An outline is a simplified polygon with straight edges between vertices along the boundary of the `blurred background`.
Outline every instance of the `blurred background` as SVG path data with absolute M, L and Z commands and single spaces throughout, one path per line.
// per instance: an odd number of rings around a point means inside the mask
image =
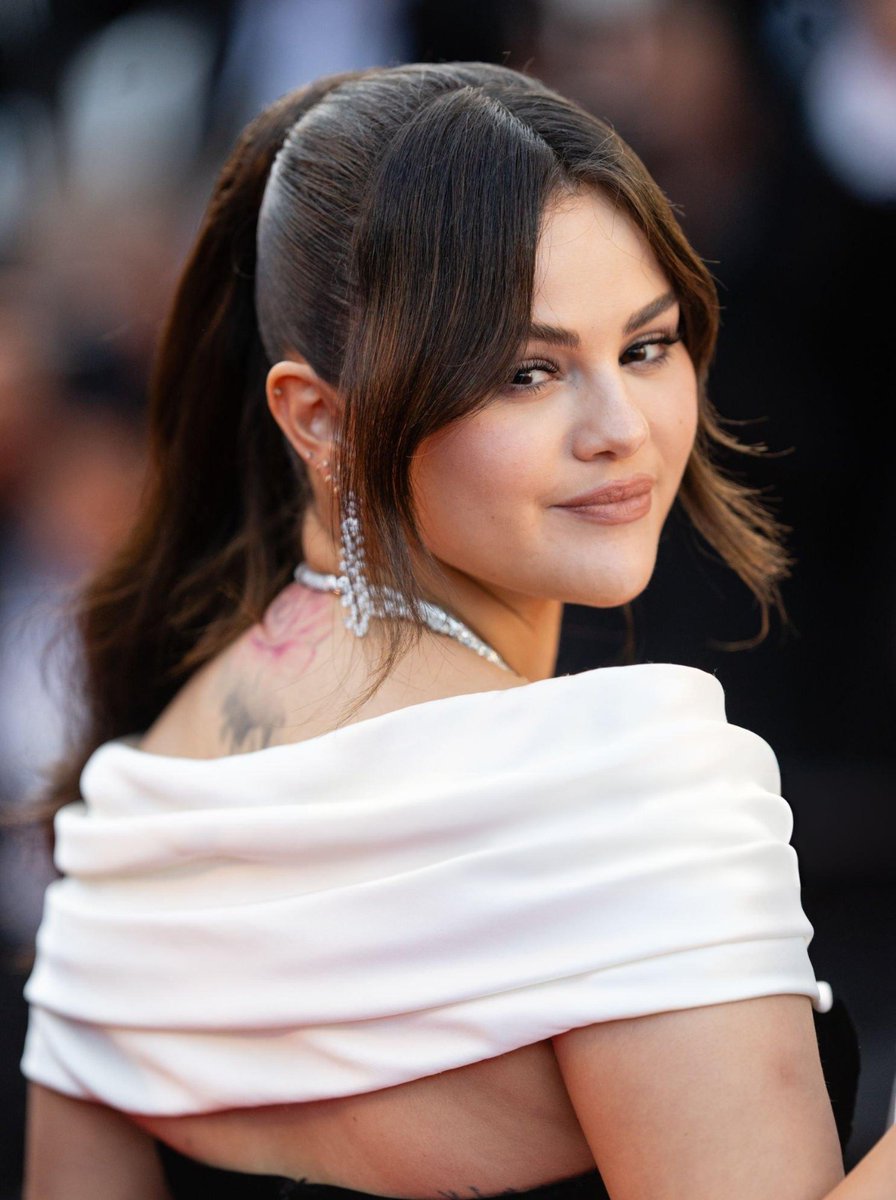
M 417 60 L 480 59 L 526 69 L 613 123 L 638 152 L 676 206 L 686 232 L 720 283 L 724 323 L 710 393 L 732 433 L 770 447 L 771 457 L 729 463 L 743 480 L 768 490 L 775 512 L 787 524 L 797 565 L 783 592 L 790 619 L 751 649 L 760 616 L 748 592 L 673 511 L 664 533 L 656 576 L 634 606 L 636 661 L 676 661 L 713 671 L 725 686 L 729 719 L 762 734 L 779 756 L 785 795 L 794 809 L 815 969 L 848 1004 L 858 1028 L 863 1062 L 852 1162 L 886 1126 L 896 1070 L 896 573 L 892 282 L 896 220 L 896 0 L 235 0 L 176 2 L 1 0 L 0 28 L 0 818 L 0 1200 L 19 1195 L 24 1087 L 17 1068 L 26 1017 L 20 989 L 50 867 L 37 836 L 17 824 L 77 707 L 77 651 L 66 631 L 65 602 L 129 525 L 144 474 L 144 392 L 154 341 L 216 172 L 240 127 L 272 98 L 313 77 L 336 70 Z M 620 612 L 568 611 L 559 672 L 618 663 L 626 631 Z

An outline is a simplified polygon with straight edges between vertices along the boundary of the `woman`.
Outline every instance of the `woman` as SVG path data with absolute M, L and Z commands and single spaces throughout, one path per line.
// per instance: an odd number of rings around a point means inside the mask
M 297 1196 L 336 1188 L 399 1197 L 506 1193 L 627 1197 L 821 1197 L 843 1176 L 836 1130 L 820 1067 L 810 1007 L 828 1007 L 805 954 L 808 936 L 774 755 L 760 739 L 725 722 L 722 690 L 712 675 L 671 664 L 642 664 L 552 679 L 563 602 L 622 606 L 648 584 L 663 523 L 675 498 L 768 610 L 786 564 L 771 517 L 710 462 L 712 443 L 737 447 L 717 426 L 703 390 L 718 318 L 712 283 L 638 159 L 607 127 L 524 75 L 481 63 L 402 67 L 326 79 L 270 108 L 245 134 L 220 179 L 163 341 L 153 392 L 153 478 L 132 540 L 84 598 L 82 625 L 89 668 L 90 727 L 53 789 L 58 803 L 84 793 L 55 819 L 61 880 L 50 889 L 28 996 L 33 1009 L 23 1067 L 31 1082 L 28 1197 Z

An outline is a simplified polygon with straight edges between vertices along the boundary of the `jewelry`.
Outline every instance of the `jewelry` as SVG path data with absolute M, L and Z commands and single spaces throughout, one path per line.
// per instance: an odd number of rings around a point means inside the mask
M 294 569 L 294 577 L 297 582 L 314 590 L 330 592 L 340 596 L 343 606 L 351 608 L 352 612 L 344 623 L 358 636 L 365 636 L 370 616 L 404 619 L 411 619 L 413 615 L 403 599 L 392 589 L 382 588 L 370 589 L 364 579 L 363 602 L 353 597 L 351 580 L 346 573 L 345 556 L 339 566 L 344 573 L 339 575 L 316 572 L 304 561 Z M 426 601 L 420 601 L 420 616 L 429 629 L 458 641 L 488 661 L 508 671 L 513 671 L 498 652 L 482 640 L 464 623 L 436 604 Z M 362 611 L 362 620 L 355 621 L 355 604 Z M 355 527 L 349 525 L 349 538 L 355 537 Z M 347 519 L 357 521 L 356 512 Z M 357 632 L 362 625 L 364 632 Z M 360 559 L 363 563 L 363 548 Z
M 310 467 L 312 465 L 320 470 L 322 477 L 326 483 L 332 483 L 332 474 L 329 469 L 330 463 L 328 459 L 317 460 L 309 449 L 303 449 L 302 453 L 308 461 Z
M 373 601 L 365 573 L 364 541 L 359 518 L 356 499 L 353 493 L 349 492 L 343 507 L 340 525 L 341 537 L 341 556 L 339 565 L 341 573 L 339 577 L 341 604 L 349 610 L 344 623 L 356 636 L 363 637 L 367 632 L 371 615 L 375 615 Z

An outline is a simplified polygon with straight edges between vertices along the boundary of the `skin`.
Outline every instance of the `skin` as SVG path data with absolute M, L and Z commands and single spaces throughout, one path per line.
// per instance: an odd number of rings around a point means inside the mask
M 483 410 L 430 438 L 418 453 L 412 477 L 426 543 L 460 582 L 462 603 L 469 593 L 478 620 L 523 668 L 540 677 L 553 671 L 562 602 L 600 607 L 618 606 L 642 592 L 653 572 L 660 533 L 677 491 L 693 443 L 697 418 L 697 383 L 685 344 L 665 345 L 655 339 L 677 337 L 679 307 L 640 233 L 599 194 L 589 192 L 561 202 L 548 213 L 537 261 L 533 324 L 568 330 L 579 342 L 571 348 L 540 338 L 529 341 L 514 381 Z M 650 512 L 628 524 L 602 525 L 577 510 L 557 506 L 585 492 L 642 472 L 655 478 Z M 666 295 L 671 302 L 662 314 L 624 329 L 632 317 Z
M 534 337 L 521 351 L 519 369 L 485 408 L 424 440 L 414 457 L 411 478 L 423 541 L 444 569 L 440 578 L 424 576 L 426 594 L 466 621 L 526 680 L 545 678 L 553 673 L 564 602 L 604 607 L 621 605 L 643 591 L 654 570 L 659 537 L 691 452 L 697 421 L 697 382 L 684 342 L 661 344 L 677 335 L 679 311 L 666 279 L 640 232 L 599 193 L 588 191 L 560 199 L 547 210 L 536 263 L 533 324 L 564 329 L 578 341 L 573 347 Z M 268 401 L 276 421 L 299 454 L 311 464 L 316 503 L 305 524 L 305 557 L 317 570 L 334 571 L 338 560 L 333 492 L 322 463 L 333 463 L 340 400 L 304 360 L 296 358 L 273 366 L 268 379 Z M 559 505 L 584 492 L 642 472 L 655 478 L 650 512 L 639 521 L 606 526 Z M 670 302 L 661 313 L 626 329 L 632 317 L 666 296 Z
M 219 736 L 229 754 L 266 748 L 284 736 L 289 740 L 290 716 L 284 696 L 296 679 L 306 679 L 332 632 L 332 604 L 329 597 L 292 583 L 269 606 L 261 623 L 251 628 L 239 648 L 238 661 L 222 663 L 219 706 L 220 716 Z
M 896 1130 L 845 1182 L 806 996 L 768 996 L 740 1002 L 588 1026 L 504 1056 L 390 1089 L 321 1103 L 158 1119 L 122 1114 L 30 1086 L 27 1200 L 166 1199 L 166 1190 L 146 1131 L 206 1161 L 233 1169 L 307 1176 L 390 1196 L 482 1195 L 528 1187 L 599 1164 L 615 1200 L 823 1200 L 883 1200 L 896 1173 Z M 586 192 L 549 208 L 538 255 L 533 320 L 575 333 L 578 345 L 558 346 L 537 338 L 521 350 L 519 370 L 481 412 L 431 437 L 414 458 L 412 479 L 425 541 L 443 570 L 425 581 L 426 593 L 454 611 L 498 649 L 516 671 L 511 676 L 448 639 L 426 636 L 375 701 L 386 709 L 441 695 L 519 685 L 553 672 L 563 602 L 620 605 L 643 591 L 654 569 L 659 536 L 687 463 L 698 417 L 693 366 L 682 343 L 644 348 L 643 343 L 676 334 L 675 305 L 623 332 L 631 317 L 670 290 L 638 232 L 601 197 Z M 186 754 L 203 758 L 313 736 L 334 724 L 326 693 L 335 674 L 364 689 L 366 646 L 342 628 L 337 600 L 291 584 L 213 670 L 190 681 L 176 707 L 143 738 L 143 748 L 183 754 L 183 730 L 218 724 L 214 737 Z M 297 355 L 271 368 L 268 403 L 282 430 L 310 468 L 314 497 L 303 528 L 303 555 L 317 570 L 336 570 L 338 506 L 331 479 L 340 397 Z M 631 524 L 607 526 L 556 506 L 583 491 L 642 471 L 654 477 L 650 512 Z M 409 1131 L 426 1154 L 408 1156 Z

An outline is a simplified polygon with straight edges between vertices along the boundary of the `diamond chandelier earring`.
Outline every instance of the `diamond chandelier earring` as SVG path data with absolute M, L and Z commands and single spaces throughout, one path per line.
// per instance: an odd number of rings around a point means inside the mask
M 356 496 L 350 490 L 340 504 L 340 575 L 325 574 L 316 571 L 305 562 L 299 563 L 292 574 L 297 582 L 313 590 L 331 592 L 339 597 L 341 605 L 347 610 L 344 625 L 359 638 L 367 634 L 371 617 L 383 618 L 420 619 L 432 631 L 456 640 L 487 660 L 507 671 L 513 671 L 495 649 L 482 640 L 463 622 L 436 604 L 420 600 L 413 613 L 402 597 L 390 588 L 372 588 L 367 580 L 364 540 Z M 319 465 L 323 478 L 330 484 L 329 460 L 324 459 Z M 303 452 L 310 463 L 314 461 L 310 450 Z
M 350 490 L 340 505 L 340 555 L 338 576 L 322 576 L 303 563 L 296 568 L 294 577 L 309 587 L 333 591 L 338 595 L 342 606 L 348 610 L 344 619 L 345 626 L 358 637 L 366 636 L 371 616 L 377 615 L 366 575 L 364 543 L 356 496 Z M 318 463 L 309 449 L 302 451 L 310 464 L 318 467 L 325 482 L 331 485 L 335 496 L 339 498 L 338 488 L 333 484 L 329 459 L 323 459 Z
M 366 565 L 363 534 L 355 494 L 349 491 L 342 506 L 340 529 L 341 555 L 339 565 L 341 574 L 339 578 L 342 606 L 348 609 L 345 620 L 345 626 L 357 636 L 363 637 L 367 632 L 371 615 L 375 615 L 372 597 L 365 571 Z

